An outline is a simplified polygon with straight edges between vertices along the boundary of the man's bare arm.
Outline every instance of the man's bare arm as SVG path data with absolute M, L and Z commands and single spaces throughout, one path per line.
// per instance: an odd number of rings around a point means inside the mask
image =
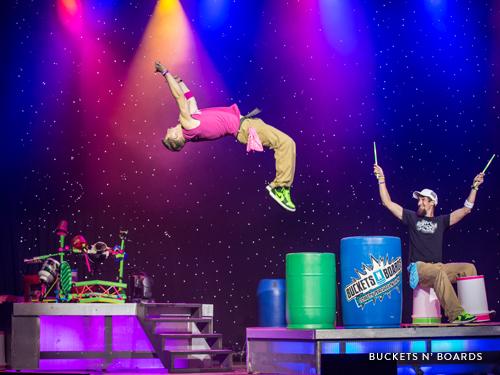
M 155 62 L 155 71 L 161 73 L 164 77 L 174 98 L 176 101 L 179 108 L 180 117 L 185 119 L 187 121 L 192 117 L 189 111 L 189 107 L 188 103 L 180 86 L 173 76 L 160 62 Z
M 199 112 L 197 102 L 194 96 L 183 80 L 180 77 L 176 76 L 174 77 L 182 91 L 184 96 L 187 100 L 189 111 L 191 115 Z
M 379 186 L 379 192 L 382 203 L 391 213 L 399 219 L 402 220 L 403 214 L 403 208 L 398 204 L 392 201 L 390 196 L 385 182 L 385 178 L 384 173 L 382 169 L 379 165 L 375 164 L 374 167 L 374 172 L 377 178 Z
M 464 207 L 463 207 L 452 212 L 450 216 L 450 225 L 454 225 L 464 218 L 466 215 L 470 213 L 474 204 L 476 197 L 479 185 L 481 185 L 484 181 L 484 173 L 479 173 L 474 179 L 472 187 L 468 197 L 464 203 Z

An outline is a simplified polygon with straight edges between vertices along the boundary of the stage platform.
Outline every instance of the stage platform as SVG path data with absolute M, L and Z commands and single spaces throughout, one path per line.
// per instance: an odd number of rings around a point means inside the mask
M 349 329 L 307 329 L 301 330 L 282 328 L 247 328 L 247 372 L 253 373 L 296 374 L 320 374 L 326 358 L 334 356 L 345 357 L 349 355 L 364 355 L 368 357 L 369 353 L 418 353 L 412 357 L 398 361 L 398 373 L 416 374 L 416 368 L 427 368 L 426 373 L 434 373 L 430 367 L 440 368 L 444 365 L 450 366 L 451 361 L 444 361 L 443 353 L 482 353 L 483 361 L 472 361 L 461 363 L 463 373 L 463 366 L 474 365 L 480 370 L 490 371 L 500 360 L 500 323 L 490 323 L 462 326 L 387 328 Z M 453 373 L 454 369 L 450 367 L 444 373 Z
M 10 359 L 11 368 L 18 370 L 32 369 L 47 370 L 83 370 L 114 371 L 135 369 L 145 371 L 154 369 L 177 373 L 216 372 L 223 373 L 232 369 L 232 351 L 222 347 L 222 335 L 213 332 L 213 305 L 190 303 L 127 303 L 123 304 L 87 303 L 17 303 L 13 305 Z

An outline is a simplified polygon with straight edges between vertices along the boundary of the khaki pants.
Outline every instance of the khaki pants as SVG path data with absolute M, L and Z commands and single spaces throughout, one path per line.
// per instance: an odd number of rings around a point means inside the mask
M 461 314 L 464 309 L 460 304 L 458 300 L 457 295 L 452 284 L 456 283 L 457 277 L 474 276 L 478 274 L 474 265 L 469 263 L 450 263 L 446 264 L 440 263 L 431 263 L 417 262 L 417 267 L 420 285 L 425 288 L 433 288 L 447 317 L 451 321 L 455 320 L 457 316 Z
M 244 120 L 241 125 L 236 139 L 243 144 L 247 143 L 249 128 L 254 128 L 260 139 L 263 146 L 273 149 L 276 162 L 276 176 L 274 180 L 270 185 L 272 188 L 281 186 L 290 187 L 294 179 L 296 155 L 296 147 L 295 143 L 291 137 L 277 129 L 265 123 L 260 118 L 250 118 Z

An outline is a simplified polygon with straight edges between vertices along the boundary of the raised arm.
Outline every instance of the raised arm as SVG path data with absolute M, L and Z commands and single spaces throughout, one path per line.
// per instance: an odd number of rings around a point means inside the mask
M 470 213 L 474 205 L 474 204 L 479 186 L 484 182 L 484 173 L 480 173 L 474 178 L 473 183 L 471 187 L 471 190 L 468 197 L 464 203 L 464 207 L 463 207 L 452 212 L 450 216 L 450 225 L 454 225 L 464 218 L 466 215 Z
M 175 79 L 182 91 L 184 96 L 187 100 L 189 109 L 189 112 L 191 115 L 199 112 L 199 111 L 196 100 L 194 96 L 183 80 L 179 77 L 175 75 Z
M 161 73 L 164 77 L 174 98 L 176 101 L 179 108 L 180 113 L 180 117 L 185 119 L 187 122 L 191 117 L 189 110 L 189 106 L 186 97 L 185 97 L 181 87 L 172 75 L 160 62 L 155 62 L 155 72 Z
M 384 173 L 382 169 L 379 165 L 375 164 L 374 167 L 374 173 L 378 180 L 380 197 L 383 205 L 395 216 L 402 221 L 403 215 L 403 208 L 398 204 L 392 201 L 386 186 Z

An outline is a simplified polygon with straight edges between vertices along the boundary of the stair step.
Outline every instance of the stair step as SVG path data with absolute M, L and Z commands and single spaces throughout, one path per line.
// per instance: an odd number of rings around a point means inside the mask
M 233 351 L 222 347 L 222 334 L 213 332 L 213 305 L 209 304 L 181 303 L 143 303 L 138 306 L 138 313 L 140 321 L 155 349 L 156 354 L 169 373 L 218 372 L 232 372 Z
M 158 322 L 204 322 L 208 323 L 208 322 L 212 321 L 212 318 L 191 318 L 185 317 L 187 318 L 179 317 L 170 317 L 166 316 L 164 317 L 147 317 L 146 319 L 147 321 Z
M 160 317 L 158 318 L 153 318 L 145 319 L 145 322 L 150 324 L 152 327 L 152 331 L 154 334 L 169 333 L 185 333 L 185 331 L 192 333 L 213 333 L 213 322 L 212 318 L 194 318 L 164 317 Z M 191 326 L 190 328 L 186 326 Z
M 145 303 L 138 306 L 139 315 L 144 317 L 149 316 L 179 316 L 202 317 L 213 317 L 213 305 L 209 304 L 189 303 Z
M 174 307 L 193 308 L 199 308 L 204 304 L 194 303 L 141 303 L 146 307 Z
M 163 337 L 173 339 L 179 339 L 200 338 L 217 338 L 222 337 L 222 334 L 216 333 L 205 334 L 203 333 L 160 333 L 156 335 Z
M 189 318 L 192 316 L 189 314 L 169 314 L 168 313 L 164 314 L 150 315 L 146 316 L 146 319 L 150 319 L 169 318 L 178 318 L 180 319 Z
M 219 355 L 228 354 L 228 355 L 233 353 L 233 351 L 229 349 L 199 349 L 189 350 L 185 349 L 187 350 L 166 350 L 165 352 L 175 355 L 193 355 L 198 354 Z
M 219 374 L 232 372 L 235 370 L 231 367 L 215 367 L 211 368 L 207 367 L 204 367 L 200 368 L 173 368 L 168 370 L 168 373 L 184 373 L 188 374 L 197 373 L 214 373 L 212 372 L 219 373 Z

